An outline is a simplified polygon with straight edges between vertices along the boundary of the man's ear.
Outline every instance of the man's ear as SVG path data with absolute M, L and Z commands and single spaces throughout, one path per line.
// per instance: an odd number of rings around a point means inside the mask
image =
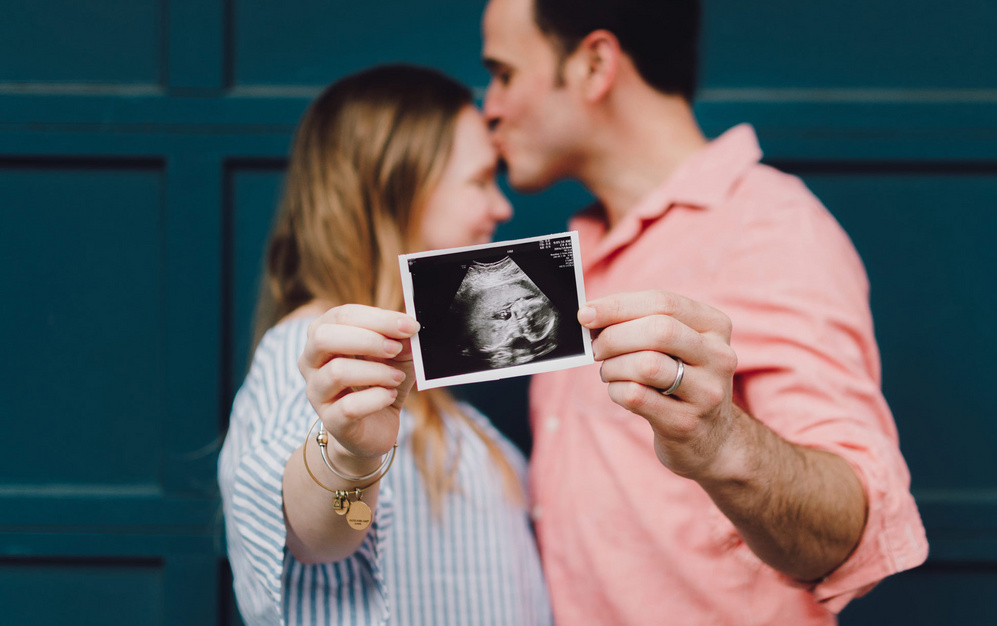
M 597 30 L 590 33 L 580 42 L 573 56 L 578 57 L 576 66 L 582 87 L 582 94 L 587 100 L 594 102 L 603 99 L 616 82 L 620 66 L 622 52 L 618 40 L 614 34 L 606 30 Z

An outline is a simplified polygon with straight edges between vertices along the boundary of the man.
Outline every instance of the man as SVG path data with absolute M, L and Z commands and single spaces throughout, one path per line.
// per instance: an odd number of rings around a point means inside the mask
M 589 301 L 577 318 L 594 331 L 597 365 L 536 376 L 530 390 L 535 455 L 531 472 L 537 531 L 557 621 L 562 624 L 832 624 L 845 604 L 884 577 L 924 562 L 927 546 L 891 415 L 883 398 L 864 269 L 845 233 L 799 180 L 762 165 L 753 129 L 742 125 L 707 143 L 693 115 L 699 6 L 694 0 L 490 0 L 483 19 L 484 61 L 492 75 L 484 107 L 513 187 L 539 190 L 562 178 L 579 179 L 599 201 L 576 218 Z

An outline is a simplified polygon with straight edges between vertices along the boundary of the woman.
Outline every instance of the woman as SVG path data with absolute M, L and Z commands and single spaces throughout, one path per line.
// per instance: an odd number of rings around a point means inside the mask
M 495 184 L 496 154 L 467 88 L 431 70 L 407 66 L 386 66 L 365 71 L 333 84 L 311 104 L 296 133 L 281 206 L 267 250 L 266 279 L 258 308 L 258 341 L 251 369 L 234 402 L 229 431 L 218 464 L 238 605 L 247 624 L 544 624 L 550 622 L 549 606 L 523 498 L 524 459 L 483 417 L 439 390 L 416 393 L 409 341 L 419 324 L 404 313 L 397 254 L 489 242 L 496 224 L 511 217 L 510 206 Z

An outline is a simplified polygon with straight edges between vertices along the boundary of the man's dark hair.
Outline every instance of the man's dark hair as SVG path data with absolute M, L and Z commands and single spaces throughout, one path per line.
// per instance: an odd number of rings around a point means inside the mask
M 623 51 L 631 58 L 644 81 L 662 93 L 681 95 L 691 103 L 697 87 L 698 57 L 698 43 L 701 11 L 699 0 L 534 0 L 534 18 L 538 28 L 558 47 L 561 60 L 574 51 L 588 33 L 601 29 L 612 32 L 618 40 Z

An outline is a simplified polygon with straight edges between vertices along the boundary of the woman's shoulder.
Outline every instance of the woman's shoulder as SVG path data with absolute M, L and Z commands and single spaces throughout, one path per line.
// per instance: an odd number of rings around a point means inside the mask
M 265 368 L 276 363 L 285 363 L 290 359 L 296 364 L 299 357 L 302 352 L 307 341 L 307 334 L 309 325 L 326 310 L 314 301 L 299 307 L 284 317 L 262 335 L 254 353 L 251 368 L 261 367 Z
M 287 428 L 298 428 L 305 417 L 291 419 L 290 416 L 305 415 L 304 410 L 308 405 L 304 392 L 304 380 L 299 371 L 297 362 L 306 341 L 309 320 L 292 320 L 275 325 L 266 332 L 255 349 L 249 369 L 233 400 L 229 423 L 230 433 L 237 432 L 246 437 L 271 437 Z
M 259 342 L 253 354 L 250 366 L 242 388 L 264 387 L 272 392 L 282 389 L 295 388 L 304 383 L 298 368 L 297 363 L 307 341 L 307 333 L 311 318 L 299 318 L 283 321 L 267 330 Z
M 307 340 L 307 331 L 315 316 L 290 316 L 283 319 L 265 332 L 257 347 L 257 354 L 262 349 L 266 351 L 278 350 L 286 347 L 297 348 L 299 356 Z

